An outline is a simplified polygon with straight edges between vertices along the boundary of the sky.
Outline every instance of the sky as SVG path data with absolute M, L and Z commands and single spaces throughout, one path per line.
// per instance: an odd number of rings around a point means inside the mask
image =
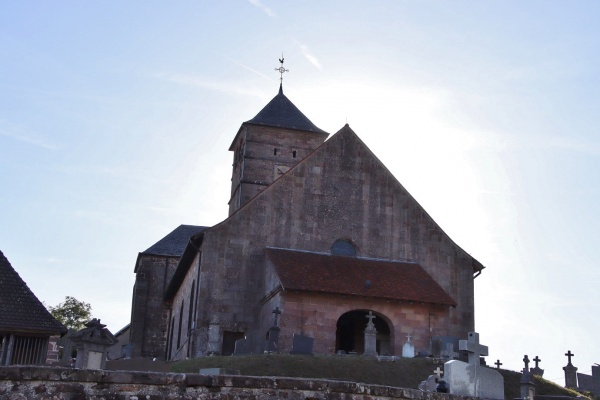
M 476 327 L 483 345 L 489 345 L 488 365 L 500 359 L 506 369 L 521 370 L 523 356 L 540 356 L 545 378 L 563 385 L 567 350 L 574 352 L 573 364 L 586 374 L 599 359 L 600 272 L 596 258 L 599 247 L 600 99 L 600 3 L 589 1 L 312 1 L 178 1 L 37 2 L 27 0 L 0 2 L 0 249 L 42 302 L 57 306 L 67 295 L 92 304 L 93 313 L 114 333 L 129 322 L 136 256 L 181 224 L 212 226 L 226 218 L 233 156 L 227 150 L 241 123 L 254 117 L 279 90 L 278 58 L 285 57 L 284 93 L 319 127 L 333 134 L 347 123 L 456 243 L 487 267 L 475 281 Z

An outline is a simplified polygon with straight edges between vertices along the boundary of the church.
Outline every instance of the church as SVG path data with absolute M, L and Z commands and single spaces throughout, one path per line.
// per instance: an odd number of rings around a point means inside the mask
M 485 267 L 452 241 L 347 124 L 331 135 L 316 126 L 285 96 L 281 84 L 278 93 L 254 118 L 242 123 L 228 148 L 233 154 L 229 216 L 214 227 L 182 225 L 137 256 L 130 328 L 131 356 L 175 360 L 213 355 L 231 355 L 242 339 L 247 353 L 293 352 L 296 337 L 309 338 L 314 354 L 361 354 L 365 351 L 364 334 L 367 322 L 372 321 L 376 330 L 376 352 L 381 355 L 399 355 L 409 335 L 417 351 L 427 351 L 433 337 L 466 337 L 474 328 L 474 280 Z

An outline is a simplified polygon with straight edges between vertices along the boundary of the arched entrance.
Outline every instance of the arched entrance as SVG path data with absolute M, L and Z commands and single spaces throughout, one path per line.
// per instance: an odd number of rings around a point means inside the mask
M 362 354 L 364 351 L 364 333 L 368 320 L 366 317 L 370 310 L 354 310 L 343 314 L 337 321 L 336 330 L 336 353 L 342 351 L 348 354 Z M 386 321 L 380 314 L 373 312 L 376 317 L 373 322 L 377 331 L 376 352 L 381 355 L 391 355 L 390 338 L 390 329 Z

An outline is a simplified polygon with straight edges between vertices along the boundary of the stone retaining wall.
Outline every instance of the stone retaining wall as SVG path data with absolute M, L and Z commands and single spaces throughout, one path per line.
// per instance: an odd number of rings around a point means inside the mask
M 417 390 L 339 381 L 295 378 L 271 377 L 228 376 L 224 375 L 214 376 L 191 374 L 96 370 L 87 370 L 53 367 L 12 366 L 0 368 L 0 400 L 41 399 L 60 399 L 69 400 L 92 399 L 121 400 L 221 399 L 231 400 L 238 399 L 259 399 L 263 400 L 278 399 L 321 399 L 368 400 L 385 399 L 430 400 L 467 400 L 468 398 L 436 393 L 427 393 Z

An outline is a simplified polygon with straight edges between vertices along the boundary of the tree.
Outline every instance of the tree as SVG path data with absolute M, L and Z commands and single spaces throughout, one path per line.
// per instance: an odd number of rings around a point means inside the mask
M 66 296 L 65 301 L 54 307 L 50 306 L 48 308 L 53 317 L 63 324 L 66 328 L 78 331 L 84 328 L 86 323 L 91 320 L 91 304 L 80 301 L 75 298 L 70 296 Z

